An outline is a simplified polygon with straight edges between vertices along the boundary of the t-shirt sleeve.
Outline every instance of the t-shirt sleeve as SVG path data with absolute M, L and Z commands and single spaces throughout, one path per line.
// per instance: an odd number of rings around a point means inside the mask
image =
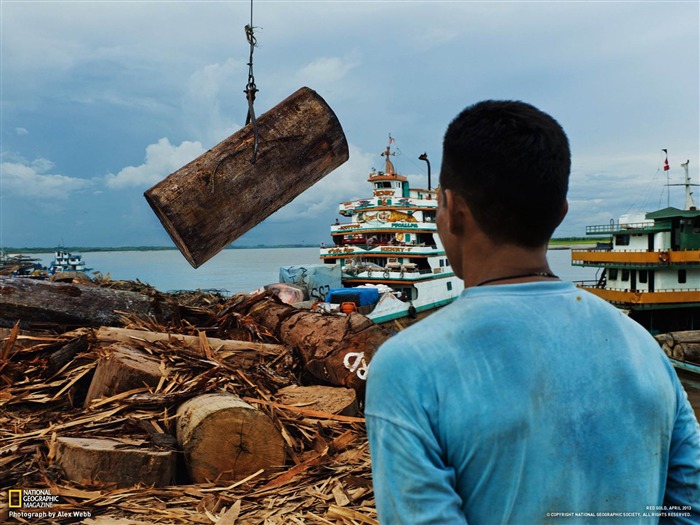
M 462 511 L 462 501 L 455 488 L 455 470 L 444 463 L 444 455 L 432 428 L 434 424 L 431 420 L 431 381 L 420 374 L 421 367 L 404 347 L 401 351 L 386 344 L 372 360 L 368 377 L 365 411 L 372 461 L 374 491 L 379 520 L 383 524 L 467 524 L 466 519 Z M 407 360 L 414 359 L 408 367 Z

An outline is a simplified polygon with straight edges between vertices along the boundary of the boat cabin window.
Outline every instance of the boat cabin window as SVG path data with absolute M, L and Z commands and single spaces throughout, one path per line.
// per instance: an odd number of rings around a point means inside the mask
M 424 222 L 435 222 L 435 214 L 437 214 L 433 211 L 424 211 L 423 214 L 423 218 Z
M 448 291 L 451 291 L 452 289 L 452 283 L 451 281 L 447 281 L 446 286 Z
M 378 181 L 380 182 L 375 182 L 375 188 L 378 189 L 387 188 L 391 188 L 392 186 L 392 182 L 390 181 Z
M 616 235 L 615 238 L 615 244 L 618 246 L 628 246 L 630 243 L 630 235 L 628 234 L 622 234 L 620 235 Z
M 679 270 L 678 271 L 678 284 L 682 284 L 687 282 L 687 274 L 685 269 L 681 269 Z
M 630 271 L 626 269 L 623 269 L 622 272 L 621 279 L 624 283 L 624 281 L 629 281 L 630 275 Z
M 616 268 L 610 268 L 608 273 L 609 275 L 609 279 L 612 280 L 617 280 L 618 276 L 618 269 Z
M 639 282 L 642 283 L 647 283 L 648 281 L 648 271 L 646 270 L 639 270 L 638 274 Z

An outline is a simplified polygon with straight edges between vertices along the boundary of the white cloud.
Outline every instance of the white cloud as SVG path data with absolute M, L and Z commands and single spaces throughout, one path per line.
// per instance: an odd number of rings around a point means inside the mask
M 200 142 L 183 141 L 179 146 L 173 146 L 167 138 L 161 138 L 156 144 L 152 144 L 146 147 L 146 157 L 144 163 L 138 166 L 129 166 L 124 168 L 115 175 L 110 173 L 105 178 L 105 182 L 108 187 L 114 189 L 120 189 L 130 187 L 148 187 L 156 183 L 205 152 L 205 149 Z
M 16 134 L 20 136 L 28 135 L 29 133 L 27 129 L 22 127 L 16 127 L 15 130 Z
M 182 105 L 185 126 L 189 134 L 209 146 L 215 145 L 242 127 L 233 119 L 234 115 L 244 122 L 245 116 L 245 96 L 243 92 L 246 76 L 241 62 L 229 58 L 224 64 L 209 64 L 194 72 L 189 78 Z
M 89 187 L 93 184 L 91 181 L 49 172 L 54 169 L 54 164 L 49 160 L 41 158 L 30 163 L 22 160 L 15 162 L 2 162 L 0 169 L 2 184 L 2 194 L 45 200 L 66 200 L 74 193 Z

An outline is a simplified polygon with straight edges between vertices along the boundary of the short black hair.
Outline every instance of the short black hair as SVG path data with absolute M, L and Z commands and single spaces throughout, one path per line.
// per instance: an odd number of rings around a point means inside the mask
M 444 138 L 440 184 L 445 189 L 451 189 L 465 199 L 481 229 L 495 242 L 537 247 L 547 243 L 560 221 L 566 200 L 571 163 L 571 157 L 568 139 L 563 129 L 555 119 L 531 105 L 523 102 L 487 100 L 467 107 L 449 125 Z

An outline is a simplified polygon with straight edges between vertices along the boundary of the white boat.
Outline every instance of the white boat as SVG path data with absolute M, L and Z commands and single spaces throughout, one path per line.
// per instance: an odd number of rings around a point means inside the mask
M 57 273 L 74 272 L 88 272 L 92 268 L 87 268 L 80 254 L 72 254 L 60 248 L 54 253 L 54 258 L 50 264 L 48 270 L 49 274 L 53 275 Z
M 448 304 L 457 298 L 463 290 L 463 282 L 454 274 L 438 235 L 436 226 L 437 192 L 431 189 L 411 188 L 407 178 L 397 173 L 391 160 L 391 140 L 383 154 L 385 165 L 384 171 L 371 171 L 368 181 L 372 187 L 372 197 L 341 203 L 338 212 L 347 220 L 331 225 L 332 246 L 321 246 L 320 255 L 326 269 L 303 268 L 302 279 L 292 277 L 283 281 L 304 286 L 310 290 L 314 307 L 328 310 L 359 311 L 377 323 L 381 323 L 404 317 L 415 317 L 422 312 L 427 312 Z M 315 285 L 311 282 L 315 270 L 321 270 L 329 275 L 336 275 L 337 288 L 330 284 Z

